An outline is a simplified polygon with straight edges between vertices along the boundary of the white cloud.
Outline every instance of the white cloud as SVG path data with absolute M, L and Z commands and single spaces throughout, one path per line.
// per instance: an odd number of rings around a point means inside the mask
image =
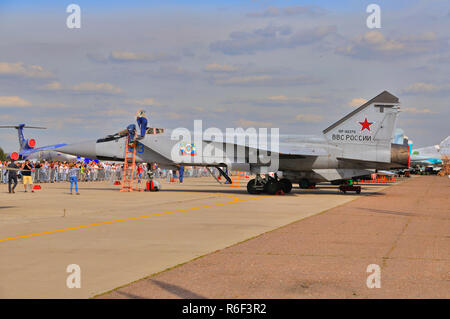
M 136 53 L 124 51 L 113 51 L 110 55 L 109 59 L 116 62 L 153 62 L 173 60 L 173 57 L 165 53 L 158 53 L 154 54 L 146 53 Z
M 450 84 L 446 84 L 440 85 L 431 83 L 421 82 L 415 82 L 403 90 L 404 93 L 413 94 L 426 94 L 440 92 L 444 92 L 450 91 Z
M 296 116 L 296 120 L 302 122 L 311 123 L 315 123 L 322 122 L 323 118 L 323 116 L 314 114 L 299 114 Z
M 195 106 L 197 107 L 193 107 L 193 111 L 194 110 L 198 112 L 205 113 L 203 112 L 208 112 L 209 114 L 214 113 L 224 113 L 228 111 L 226 110 L 228 109 L 219 107 L 213 108 L 207 108 L 199 106 Z
M 267 97 L 267 100 L 275 102 L 292 103 L 321 103 L 325 101 L 321 98 L 315 97 L 288 97 L 284 95 L 281 95 L 277 96 L 271 96 Z
M 367 100 L 363 98 L 354 98 L 346 104 L 351 107 L 358 107 L 362 105 L 367 102 Z
M 165 64 L 158 67 L 154 69 L 143 69 L 136 71 L 135 75 L 136 74 L 151 78 L 153 80 L 157 81 L 161 79 L 167 80 L 184 81 L 182 82 L 188 81 L 192 81 L 198 78 L 199 73 L 194 72 L 182 66 L 170 64 L 170 65 Z
M 429 108 L 420 109 L 413 107 L 409 107 L 411 108 L 402 108 L 402 111 L 407 113 L 418 114 L 433 114 L 436 112 L 432 112 Z
M 1 114 L 0 116 L 0 120 L 8 120 L 8 121 L 13 119 L 14 117 L 8 114 Z
M 316 16 L 324 14 L 326 12 L 324 9 L 314 6 L 305 6 L 297 5 L 295 6 L 289 6 L 282 8 L 278 8 L 273 6 L 269 6 L 265 11 L 261 12 L 254 12 L 246 14 L 249 17 L 270 17 L 295 16 L 300 15 L 316 17 Z
M 311 104 L 319 104 L 325 102 L 323 98 L 316 96 L 289 97 L 284 95 L 275 95 L 277 96 L 272 96 L 257 98 L 243 98 L 233 99 L 226 102 L 227 103 L 235 104 L 238 103 L 247 103 L 256 106 L 308 106 Z
M 55 81 L 45 85 L 41 87 L 41 89 L 51 91 L 67 91 L 83 93 L 94 93 L 113 94 L 117 94 L 122 93 L 122 89 L 113 85 L 114 84 L 106 83 L 84 82 L 71 86 L 64 86 L 59 82 Z
M 88 82 L 84 82 L 77 85 L 74 85 L 71 89 L 71 90 L 79 92 L 95 92 L 108 93 L 117 94 L 122 92 L 122 89 L 119 88 L 109 83 L 100 83 Z
M 172 112 L 168 112 L 164 114 L 164 118 L 167 118 L 171 120 L 176 120 L 184 118 L 186 118 L 186 115 L 183 113 Z
M 157 102 L 154 98 L 142 98 L 144 99 L 139 99 L 129 100 L 125 101 L 128 103 L 137 105 L 142 106 L 161 106 L 161 103 Z
M 235 66 L 225 64 L 221 65 L 222 64 L 212 63 L 214 64 L 209 64 L 205 66 L 204 70 L 210 72 L 233 72 L 238 70 L 239 68 Z
M 276 26 L 270 25 L 264 28 L 254 30 L 250 32 L 231 32 L 228 40 L 217 41 L 210 44 L 211 51 L 218 51 L 223 53 L 232 55 L 243 54 L 252 54 L 258 51 L 263 51 L 274 50 L 282 48 L 292 48 L 312 44 L 321 40 L 332 34 L 336 33 L 336 26 L 322 26 L 293 33 L 290 26 Z
M 286 86 L 301 85 L 316 84 L 320 82 L 320 81 L 312 77 L 304 76 L 275 76 L 264 74 L 259 75 L 235 76 L 225 78 L 217 78 L 214 80 L 214 84 L 219 85 L 232 86 L 236 85 L 243 86 Z
M 42 66 L 36 65 L 26 65 L 22 62 L 12 63 L 0 62 L 0 76 L 15 76 L 29 78 L 48 78 L 53 77 L 52 73 L 45 70 Z
M 412 84 L 403 90 L 405 91 L 403 92 L 412 93 L 425 93 L 434 92 L 439 90 L 439 87 L 440 86 L 429 83 L 421 82 L 417 82 Z
M 128 116 L 133 117 L 135 112 L 130 110 L 122 109 L 124 108 L 120 108 L 118 109 L 112 109 L 104 111 L 99 112 L 96 114 L 101 115 L 105 115 L 110 117 L 119 116 Z
M 398 57 L 402 56 L 429 52 L 438 48 L 442 41 L 438 39 L 434 32 L 427 32 L 415 35 L 403 36 L 395 38 L 386 37 L 381 31 L 372 30 L 351 40 L 346 44 L 337 48 L 336 52 L 343 55 L 351 56 L 363 59 L 380 59 L 388 57 Z
M 99 63 L 136 63 L 152 63 L 166 61 L 171 61 L 179 59 L 177 56 L 168 54 L 163 52 L 155 53 L 146 53 L 126 51 L 112 51 L 107 55 L 95 52 L 88 53 L 87 56 L 91 61 Z
M 64 108 L 69 107 L 66 104 L 62 103 L 53 103 L 49 102 L 51 103 L 36 103 L 36 106 L 40 107 L 53 109 Z
M 223 80 L 218 80 L 217 79 L 216 84 L 224 85 L 233 84 L 248 84 L 261 83 L 268 80 L 272 79 L 272 76 L 266 75 L 259 75 L 257 76 L 243 76 L 233 77 Z
M 0 96 L 0 107 L 26 107 L 31 106 L 31 103 L 28 101 L 24 99 L 17 96 Z
M 61 90 L 62 88 L 62 86 L 60 82 L 54 81 L 55 82 L 51 82 L 47 84 L 40 88 L 47 90 Z
M 235 120 L 235 124 L 240 127 L 272 127 L 274 123 L 270 122 L 256 121 L 241 119 L 240 119 L 236 121 Z

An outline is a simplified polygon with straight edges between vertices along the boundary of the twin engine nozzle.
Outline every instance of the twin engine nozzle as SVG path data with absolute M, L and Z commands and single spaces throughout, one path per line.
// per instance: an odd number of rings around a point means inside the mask
M 391 163 L 396 165 L 399 166 L 395 168 L 409 168 L 410 164 L 410 146 L 408 145 L 402 144 L 404 145 L 398 144 L 391 144 Z

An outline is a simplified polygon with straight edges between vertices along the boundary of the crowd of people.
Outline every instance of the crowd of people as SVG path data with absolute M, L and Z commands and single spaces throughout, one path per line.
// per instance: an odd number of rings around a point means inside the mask
M 72 163 L 55 161 L 51 162 L 47 161 L 34 162 L 28 161 L 20 162 L 8 161 L 0 162 L 0 168 L 1 174 L 0 183 L 9 184 L 9 192 L 13 194 L 19 179 L 22 180 L 26 192 L 28 184 L 34 193 L 33 184 L 46 183 L 70 182 L 72 191 L 72 185 L 75 186 L 76 193 L 79 194 L 78 189 L 78 182 L 108 181 L 112 184 L 116 181 L 121 181 L 123 176 L 123 163 L 114 163 L 97 161 Z M 136 179 L 145 181 L 148 177 L 148 171 L 152 170 L 154 178 L 164 179 L 168 182 L 172 182 L 175 180 L 182 182 L 184 177 L 202 177 L 211 175 L 205 167 L 181 167 L 177 170 L 163 169 L 154 164 L 152 166 L 145 164 L 138 164 L 136 170 Z M 213 168 L 213 174 L 218 175 L 217 171 Z
M 39 162 L 30 162 L 32 174 L 31 173 L 32 178 L 35 183 L 49 183 L 69 181 L 69 172 L 71 163 L 63 162 L 54 162 L 43 161 Z M 123 165 L 115 164 L 90 162 L 89 163 L 80 162 L 76 164 L 79 169 L 77 175 L 78 181 L 102 181 L 107 179 L 111 176 L 111 172 L 122 169 Z M 6 161 L 0 164 L 0 169 L 2 172 L 2 182 L 7 184 L 7 167 L 10 162 Z M 21 163 L 21 169 L 25 163 Z
M 122 180 L 124 163 L 115 163 L 95 161 L 71 163 L 58 161 L 40 161 L 34 162 L 27 160 L 20 162 L 10 161 L 0 161 L 0 173 L 1 171 L 0 183 L 8 184 L 9 193 L 14 193 L 19 180 L 23 181 L 25 192 L 29 184 L 31 192 L 34 192 L 33 183 L 47 183 L 70 182 L 70 192 L 72 195 L 73 185 L 77 194 L 79 194 L 78 189 L 78 182 L 88 182 L 109 180 L 112 183 Z M 136 168 L 136 178 L 140 181 L 150 178 L 164 178 L 169 182 L 173 182 L 177 179 L 181 184 L 184 177 L 199 177 L 208 176 L 211 172 L 216 176 L 220 175 L 214 167 L 210 172 L 206 167 L 189 167 L 179 166 L 176 170 L 166 169 L 162 169 L 156 164 L 138 164 Z M 136 114 L 136 120 L 139 130 L 138 132 L 135 124 L 131 124 L 124 130 L 118 133 L 120 135 L 128 135 L 128 142 L 133 141 L 135 136 L 139 139 L 143 139 L 147 131 L 148 123 L 147 118 L 144 110 L 139 110 Z

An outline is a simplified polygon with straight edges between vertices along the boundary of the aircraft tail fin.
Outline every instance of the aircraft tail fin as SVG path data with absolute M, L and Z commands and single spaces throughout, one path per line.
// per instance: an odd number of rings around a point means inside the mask
M 391 144 L 394 139 L 394 133 L 398 114 L 400 110 L 399 105 L 400 103 L 398 98 L 387 91 L 384 91 L 324 130 L 323 133 L 328 140 L 333 144 L 342 148 L 343 152 L 342 156 L 346 158 L 381 161 L 389 162 L 390 158 Z
M 394 132 L 394 139 L 393 143 L 396 144 L 403 145 L 405 137 L 404 132 L 401 128 L 396 128 Z
M 26 141 L 23 134 L 23 129 L 25 125 L 26 124 L 19 124 L 16 128 L 18 132 L 18 138 L 20 147 L 20 151 L 22 151 L 26 146 Z

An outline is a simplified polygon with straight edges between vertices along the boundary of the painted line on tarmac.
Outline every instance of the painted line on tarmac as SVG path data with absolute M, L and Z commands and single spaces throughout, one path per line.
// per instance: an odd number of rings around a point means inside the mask
M 11 240 L 20 239 L 39 236 L 61 232 L 91 227 L 105 225 L 115 223 L 135 220 L 164 215 L 189 211 L 212 207 L 222 206 L 230 204 L 268 197 L 266 196 L 254 197 L 242 200 L 237 197 L 229 195 L 221 194 L 212 194 L 215 195 L 233 198 L 233 200 L 228 202 L 208 205 L 201 206 L 190 208 L 181 209 L 164 212 L 122 219 L 115 220 L 96 223 L 55 230 L 37 233 L 6 238 L 0 239 L 0 242 L 10 241 Z M 213 193 L 203 193 L 210 195 Z

